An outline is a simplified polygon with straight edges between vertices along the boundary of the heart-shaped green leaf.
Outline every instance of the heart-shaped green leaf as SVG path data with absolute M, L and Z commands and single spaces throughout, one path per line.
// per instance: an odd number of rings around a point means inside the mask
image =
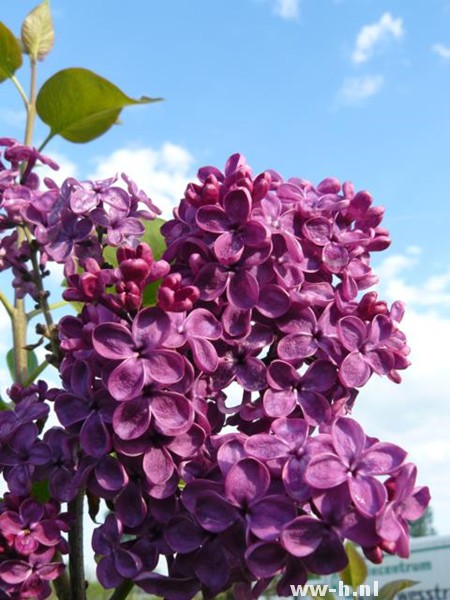
M 56 135 L 60 135 L 67 140 L 76 143 L 84 143 L 92 140 L 103 134 L 115 124 L 121 111 L 125 106 L 155 102 L 162 99 L 143 97 L 137 100 L 130 98 L 116 86 L 104 78 L 89 70 L 81 68 L 68 68 L 58 72 L 46 81 L 40 90 L 37 98 L 36 105 L 38 115 L 50 128 L 49 139 Z
M 32 61 L 43 60 L 47 54 L 51 51 L 54 43 L 54 32 L 52 19 L 48 0 L 43 0 L 43 2 L 36 7 L 28 14 L 23 23 L 21 30 L 21 39 L 25 51 L 30 57 Z
M 364 582 L 367 576 L 367 566 L 361 554 L 360 554 L 352 543 L 348 542 L 345 545 L 346 552 L 349 561 L 347 566 L 340 574 L 342 580 L 344 584 L 348 585 L 355 590 L 360 585 Z
M 15 72 L 22 64 L 22 52 L 20 44 L 14 35 L 4 24 L 0 22 L 0 83 L 13 76 Z
M 390 582 L 384 585 L 379 591 L 378 600 L 393 600 L 396 595 L 402 590 L 414 586 L 419 582 L 415 581 L 406 579 L 401 579 Z

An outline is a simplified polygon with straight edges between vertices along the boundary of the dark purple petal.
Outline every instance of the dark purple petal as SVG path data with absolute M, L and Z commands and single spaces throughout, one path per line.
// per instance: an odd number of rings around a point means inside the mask
M 306 471 L 305 478 L 308 484 L 319 489 L 326 489 L 334 487 L 347 480 L 348 476 L 348 467 L 345 466 L 338 457 L 330 453 L 323 453 L 313 457 L 310 462 Z
M 314 354 L 318 347 L 317 341 L 310 334 L 307 333 L 303 334 L 290 334 L 282 338 L 278 345 L 278 355 L 282 360 L 291 361 L 298 361 Z
M 222 548 L 221 541 L 218 539 L 211 542 L 207 543 L 200 549 L 195 558 L 194 565 L 194 570 L 196 575 L 203 584 L 209 589 L 213 591 L 218 591 L 226 584 L 230 574 L 227 558 Z
M 151 405 L 151 410 L 155 418 L 157 424 L 162 433 L 169 435 L 176 435 L 187 432 L 192 423 L 193 417 L 193 409 L 191 404 L 185 397 L 180 394 L 169 392 L 159 392 L 152 398 Z
M 235 508 L 231 505 L 223 498 L 213 491 L 205 491 L 198 499 L 195 505 L 195 516 L 200 525 L 206 530 L 213 533 L 218 533 L 227 529 L 238 519 L 239 515 Z
M 276 390 L 287 390 L 285 389 L 296 387 L 301 380 L 299 373 L 296 370 L 290 363 L 278 360 L 273 360 L 269 366 L 267 372 L 267 380 L 270 386 Z
M 194 361 L 197 367 L 206 373 L 210 373 L 216 370 L 218 365 L 218 357 L 216 349 L 208 339 L 203 339 L 199 337 L 193 337 L 189 339 L 189 344 L 192 350 Z
M 244 447 L 246 452 L 250 455 L 258 459 L 265 461 L 284 457 L 288 455 L 290 449 L 288 443 L 276 436 L 267 434 L 255 434 L 246 440 Z
M 116 514 L 124 525 L 135 528 L 140 525 L 144 519 L 147 513 L 147 506 L 140 489 L 137 484 L 133 482 L 129 482 L 116 498 L 115 503 Z
M 253 357 L 247 357 L 244 363 L 236 365 L 236 378 L 238 382 L 245 390 L 252 391 L 262 390 L 266 385 L 266 366 L 260 359 Z
M 360 456 L 365 446 L 366 441 L 366 437 L 362 428 L 354 419 L 346 418 L 339 418 L 332 427 L 332 434 L 333 444 L 336 451 L 344 462 L 348 465 L 355 463 Z
M 214 245 L 214 251 L 218 261 L 224 265 L 230 265 L 239 261 L 244 249 L 244 242 L 241 236 L 233 232 L 226 232 L 219 236 Z
M 280 418 L 272 423 L 272 430 L 278 438 L 283 440 L 284 443 L 289 445 L 293 449 L 298 449 L 302 448 L 308 437 L 308 425 L 303 419 L 293 418 Z
M 105 589 L 109 589 L 114 588 L 120 585 L 123 580 L 123 576 L 119 575 L 115 567 L 114 560 L 112 556 L 103 557 L 97 566 L 96 572 L 98 580 Z
M 330 420 L 331 414 L 331 409 L 329 404 L 325 397 L 318 393 L 306 391 L 298 395 L 298 400 L 308 424 L 312 426 L 317 426 Z
M 259 286 L 255 277 L 249 272 L 244 270 L 240 270 L 232 275 L 229 282 L 228 295 L 230 301 L 237 309 L 246 310 L 253 308 L 257 304 L 259 296 Z
M 168 335 L 170 330 L 170 320 L 165 312 L 158 308 L 151 307 L 140 311 L 135 318 L 132 325 L 133 338 L 136 345 L 143 348 L 150 349 L 159 347 Z
M 381 510 L 387 499 L 387 491 L 383 484 L 378 480 L 372 477 L 366 477 L 357 475 L 349 479 L 349 488 L 352 499 L 358 511 L 367 516 L 374 516 Z
M 249 217 L 251 208 L 251 202 L 252 202 L 250 194 L 248 190 L 244 188 L 238 188 L 231 191 L 225 196 L 223 204 L 225 213 L 234 225 L 243 224 L 246 222 Z
M 282 527 L 295 518 L 297 513 L 296 507 L 290 499 L 279 495 L 275 495 L 266 497 L 253 504 L 249 512 L 248 517 L 249 529 L 259 538 L 266 541 L 274 540 L 278 537 Z
M 269 284 L 260 290 L 260 292 L 257 307 L 260 313 L 269 318 L 277 318 L 286 313 L 290 305 L 290 297 L 288 293 L 279 286 L 274 284 Z
M 177 352 L 169 350 L 159 350 L 154 352 L 145 359 L 145 372 L 150 376 L 152 380 L 162 384 L 171 384 L 181 380 L 184 374 L 185 367 L 183 358 Z
M 3 581 L 8 584 L 15 585 L 19 584 L 23 582 L 31 575 L 32 571 L 32 567 L 27 563 L 23 561 L 15 560 L 6 560 L 0 564 L 0 576 Z
M 148 574 L 146 571 L 134 578 L 136 584 L 148 593 L 165 598 L 165 600 L 191 600 L 201 588 L 201 582 L 196 578 L 168 577 L 154 573 Z
M 299 458 L 292 456 L 283 467 L 282 476 L 284 486 L 289 496 L 299 502 L 304 502 L 310 498 L 312 494 L 311 486 L 305 481 L 305 474 L 309 461 L 309 456 L 304 455 Z
M 108 453 L 111 449 L 111 438 L 108 429 L 98 413 L 93 412 L 84 423 L 80 433 L 80 440 L 82 447 L 86 453 L 97 458 L 99 458 Z
M 260 462 L 251 458 L 243 458 L 228 471 L 225 481 L 225 492 L 228 499 L 234 504 L 238 506 L 246 506 L 261 498 L 266 492 L 270 484 L 270 475 L 266 467 Z
M 407 455 L 406 451 L 396 445 L 382 442 L 378 442 L 373 445 L 364 453 L 358 466 L 358 470 L 361 474 L 372 475 L 383 475 L 392 473 L 400 467 Z
M 343 385 L 347 387 L 361 387 L 367 382 L 371 375 L 371 369 L 361 352 L 355 351 L 346 356 L 339 369 L 339 377 Z
M 166 482 L 171 477 L 174 470 L 174 463 L 168 452 L 163 448 L 152 447 L 144 454 L 143 461 L 143 469 L 148 480 L 152 484 L 157 485 Z
M 104 323 L 97 326 L 94 331 L 92 338 L 94 348 L 99 355 L 107 359 L 116 360 L 125 359 L 135 355 L 133 338 L 130 331 L 123 325 L 116 323 Z
M 143 360 L 132 357 L 121 363 L 112 370 L 108 378 L 108 389 L 115 400 L 122 401 L 131 400 L 139 395 L 143 388 L 145 379 Z
M 193 551 L 200 547 L 207 538 L 207 534 L 191 519 L 183 515 L 177 515 L 168 524 L 165 529 L 164 534 L 166 541 L 174 552 L 179 552 L 183 554 Z
M 64 393 L 58 395 L 55 404 L 55 409 L 59 420 L 64 427 L 70 427 L 70 426 L 85 420 L 91 412 L 89 399 L 62 392 Z
M 115 491 L 121 490 L 125 485 L 127 481 L 127 478 L 124 467 L 116 459 L 111 456 L 107 455 L 100 460 L 95 468 L 95 476 L 100 486 L 106 490 Z
M 280 534 L 280 540 L 283 547 L 292 555 L 298 557 L 304 557 L 314 552 L 321 542 L 324 534 L 324 523 L 316 518 L 305 516 L 300 516 L 293 520 L 283 528 Z
M 269 416 L 274 418 L 287 417 L 295 409 L 297 401 L 297 396 L 296 392 L 290 390 L 282 391 L 276 391 L 269 389 L 265 393 L 263 399 L 265 413 Z
M 148 400 L 141 398 L 136 399 L 121 403 L 115 410 L 113 418 L 113 427 L 114 431 L 121 439 L 128 440 L 135 439 L 143 435 L 148 428 L 151 419 L 151 415 Z
M 278 543 L 272 542 L 259 542 L 249 547 L 245 556 L 247 566 L 254 576 L 260 578 L 272 577 L 282 569 L 286 561 L 286 552 Z
M 220 206 L 203 206 L 198 209 L 196 216 L 196 221 L 200 228 L 206 231 L 219 234 L 228 231 L 230 224 L 229 218 Z

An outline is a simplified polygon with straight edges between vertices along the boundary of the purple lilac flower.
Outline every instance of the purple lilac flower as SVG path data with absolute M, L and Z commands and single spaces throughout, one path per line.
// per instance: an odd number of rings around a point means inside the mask
M 355 506 L 363 515 L 372 516 L 380 512 L 387 499 L 387 492 L 385 486 L 374 476 L 394 473 L 401 465 L 406 455 L 405 451 L 395 445 L 381 442 L 369 443 L 360 425 L 351 418 L 339 418 L 334 424 L 331 431 L 331 436 L 334 452 L 323 452 L 313 456 L 308 466 L 305 477 L 310 485 L 319 489 L 329 489 L 346 482 Z

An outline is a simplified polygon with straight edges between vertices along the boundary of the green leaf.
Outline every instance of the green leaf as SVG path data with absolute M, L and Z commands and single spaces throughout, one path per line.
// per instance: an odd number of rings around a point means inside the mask
M 93 140 L 109 130 L 117 120 L 121 111 L 125 106 L 155 102 L 162 99 L 143 97 L 138 100 L 133 99 L 124 94 L 119 88 L 104 78 L 89 70 L 81 68 L 68 68 L 58 72 L 45 82 L 39 92 L 36 103 L 37 112 L 39 116 L 50 128 L 49 139 L 56 135 L 60 135 L 66 140 L 76 143 L 83 143 Z
M 155 260 L 159 260 L 167 248 L 165 242 L 160 230 L 165 221 L 160 218 L 156 218 L 153 220 L 144 222 L 145 231 L 140 241 L 148 244 L 152 249 Z M 117 248 L 115 247 L 109 246 L 104 249 L 103 255 L 106 261 L 111 265 L 115 267 L 118 265 L 116 256 Z
M 33 62 L 44 59 L 47 54 L 51 51 L 54 43 L 54 32 L 52 18 L 49 5 L 49 0 L 43 0 L 43 2 L 36 7 L 28 14 L 23 23 L 21 30 L 21 38 L 24 50 L 30 57 Z
M 154 220 L 145 222 L 145 232 L 142 237 L 140 241 L 147 243 L 152 249 L 155 260 L 159 260 L 165 252 L 166 248 L 165 240 L 160 230 L 165 221 L 160 218 L 155 218 Z
M 34 372 L 38 366 L 38 362 L 37 357 L 34 351 L 27 351 L 28 363 L 28 373 L 30 374 Z M 10 374 L 13 381 L 15 377 L 15 369 L 14 350 L 10 349 L 6 355 L 6 359 Z
M 396 595 L 402 590 L 414 586 L 419 582 L 415 581 L 406 579 L 401 579 L 390 582 L 384 585 L 379 591 L 378 600 L 393 600 Z
M 0 83 L 13 76 L 15 72 L 22 64 L 22 50 L 19 42 L 11 31 L 0 21 Z
M 367 576 L 367 567 L 362 555 L 358 552 L 353 544 L 348 541 L 345 545 L 347 556 L 349 561 L 347 566 L 340 574 L 343 583 L 355 589 L 364 582 Z
M 47 502 L 51 497 L 49 489 L 48 480 L 44 480 L 37 482 L 33 483 L 31 492 L 31 496 L 43 504 Z

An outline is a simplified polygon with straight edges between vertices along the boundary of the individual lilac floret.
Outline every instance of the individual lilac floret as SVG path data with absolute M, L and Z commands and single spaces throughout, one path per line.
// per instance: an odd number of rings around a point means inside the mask
M 292 413 L 298 404 L 301 408 L 306 421 L 309 425 L 316 426 L 328 421 L 331 416 L 330 403 L 323 394 L 332 388 L 336 381 L 336 369 L 330 362 L 322 360 L 315 361 L 302 376 L 286 361 L 274 360 L 268 370 L 267 377 L 270 388 L 265 392 L 263 401 L 266 414 L 271 417 L 285 417 Z
M 251 196 L 247 189 L 239 188 L 228 192 L 223 201 L 223 208 L 217 205 L 200 207 L 197 213 L 197 224 L 205 231 L 219 235 L 214 244 L 214 251 L 219 262 L 226 265 L 236 263 L 241 256 L 245 246 L 256 247 L 261 246 L 267 239 L 267 231 L 263 225 L 257 221 L 251 219 Z
M 108 323 L 98 325 L 93 334 L 93 342 L 96 352 L 103 358 L 120 362 L 112 371 L 108 378 L 108 388 L 112 396 L 118 401 L 129 400 L 139 395 L 146 383 L 153 383 L 171 384 L 178 381 L 183 377 L 184 369 L 184 359 L 174 351 L 165 349 L 165 344 L 170 332 L 170 318 L 158 308 L 149 308 L 139 312 L 133 322 L 131 330 L 122 324 Z
M 292 418 L 281 418 L 274 420 L 271 426 L 271 434 L 263 433 L 252 435 L 245 441 L 244 448 L 248 454 L 266 463 L 268 467 L 282 465 L 282 480 L 288 495 L 299 502 L 305 501 L 311 497 L 312 490 L 304 478 L 306 467 L 310 459 L 305 446 L 308 436 L 309 430 L 307 422 L 303 419 Z
M 106 517 L 105 523 L 95 530 L 93 534 L 92 543 L 93 550 L 99 555 L 103 556 L 97 567 L 97 577 L 104 588 L 108 589 L 116 587 L 121 584 L 124 580 L 133 579 L 143 567 L 140 558 L 132 552 L 121 546 L 121 540 L 123 531 L 123 527 L 121 523 L 114 515 L 111 514 Z
M 187 315 L 179 312 L 171 316 L 171 333 L 166 342 L 167 347 L 180 348 L 187 342 L 192 351 L 194 361 L 197 367 L 201 370 L 209 373 L 216 370 L 218 363 L 218 357 L 217 352 L 210 340 L 218 340 L 222 334 L 222 326 L 210 312 L 204 309 L 199 308 L 192 311 Z
M 360 425 L 352 419 L 340 417 L 334 424 L 331 430 L 331 438 L 334 452 L 323 452 L 313 456 L 307 468 L 305 477 L 307 482 L 312 486 L 322 490 L 333 488 L 344 482 L 348 485 L 351 497 L 357 509 L 364 515 L 373 516 L 380 512 L 387 499 L 386 487 L 374 476 L 394 473 L 402 464 L 407 453 L 397 446 L 392 444 L 379 442 L 371 443 L 366 437 Z
M 415 487 L 417 470 L 413 464 L 409 463 L 403 466 L 395 476 L 390 478 L 386 483 L 389 497 L 389 501 L 378 516 L 376 528 L 378 533 L 385 541 L 385 548 L 406 559 L 409 555 L 409 522 L 417 520 L 423 515 L 430 500 L 430 494 L 427 487 Z

